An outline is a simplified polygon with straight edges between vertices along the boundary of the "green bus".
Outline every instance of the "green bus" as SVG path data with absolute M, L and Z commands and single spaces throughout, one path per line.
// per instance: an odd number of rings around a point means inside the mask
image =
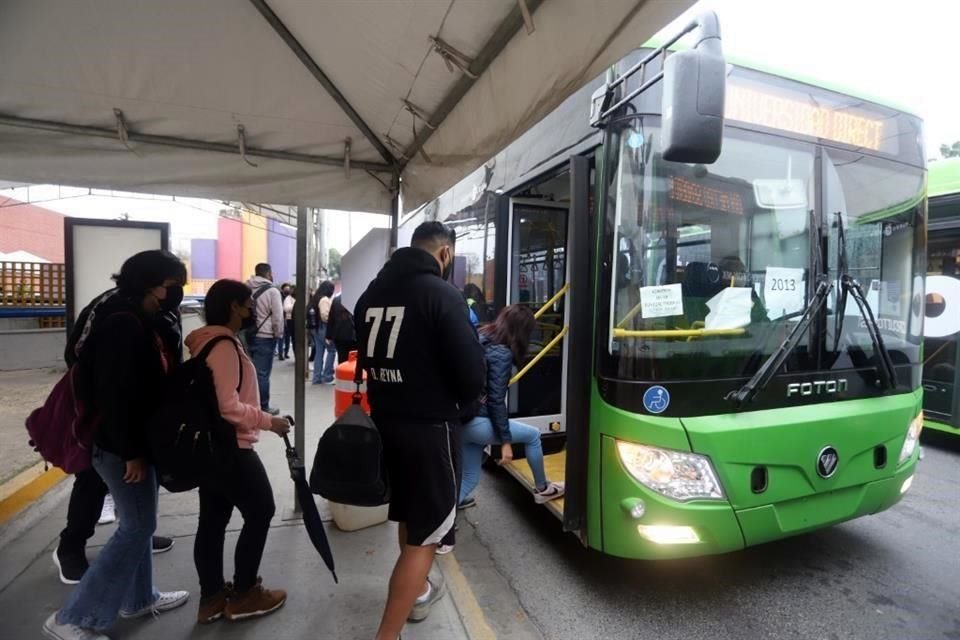
M 690 28 L 700 36 L 696 47 L 681 49 L 675 40 L 634 51 L 448 192 L 402 219 L 398 235 L 401 246 L 420 222 L 440 219 L 458 233 L 453 281 L 490 316 L 507 304 L 527 304 L 540 312 L 533 366 L 512 386 L 508 402 L 511 417 L 541 428 L 549 478 L 566 482 L 566 498 L 546 504 L 584 544 L 601 552 L 628 558 L 659 559 L 729 552 L 883 511 L 898 502 L 913 482 L 922 425 L 921 359 L 926 236 L 925 159 L 920 118 L 894 105 L 813 85 L 722 58 L 715 16 L 707 15 Z M 532 482 L 526 463 L 517 460 L 506 469 L 529 488 Z
M 957 372 L 960 367 L 960 351 L 957 347 L 957 340 L 960 333 L 960 157 L 930 163 L 928 184 L 929 228 L 926 293 L 925 343 L 923 377 L 925 424 L 928 428 L 953 434 L 960 434 L 960 395 L 957 383 Z

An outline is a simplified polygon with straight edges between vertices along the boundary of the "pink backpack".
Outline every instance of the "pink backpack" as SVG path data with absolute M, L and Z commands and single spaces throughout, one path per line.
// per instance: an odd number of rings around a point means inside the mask
M 68 473 L 74 474 L 90 468 L 92 443 L 96 424 L 84 414 L 84 408 L 78 396 L 75 378 L 78 374 L 79 365 L 74 365 L 64 375 L 53 388 L 42 407 L 34 410 L 25 422 L 30 439 L 30 444 L 48 462 Z
M 79 364 L 74 364 L 54 386 L 42 407 L 34 410 L 26 420 L 25 425 L 30 438 L 29 444 L 48 462 L 68 473 L 73 474 L 89 469 L 92 465 L 91 451 L 97 420 L 88 415 L 78 395 L 77 380 L 79 373 Z M 90 333 L 98 306 L 114 294 L 115 289 L 105 293 L 91 305 L 74 351 L 78 355 Z

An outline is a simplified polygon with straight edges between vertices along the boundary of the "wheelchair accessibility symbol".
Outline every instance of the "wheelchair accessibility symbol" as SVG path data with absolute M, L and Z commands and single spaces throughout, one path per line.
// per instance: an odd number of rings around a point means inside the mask
M 658 385 L 649 388 L 644 394 L 643 399 L 643 404 L 647 411 L 653 414 L 658 414 L 662 413 L 669 407 L 670 401 L 670 393 L 663 387 Z

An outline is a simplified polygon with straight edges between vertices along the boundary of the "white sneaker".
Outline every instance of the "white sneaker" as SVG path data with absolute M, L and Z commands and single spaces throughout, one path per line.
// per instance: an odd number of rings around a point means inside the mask
M 126 619 L 137 618 L 152 614 L 156 614 L 175 609 L 186 604 L 189 598 L 189 591 L 173 591 L 171 592 L 160 592 L 158 598 L 154 603 L 135 612 L 131 612 L 121 611 L 119 616 Z
M 446 545 L 442 544 L 437 547 L 435 554 L 440 555 L 446 555 L 450 553 L 454 550 L 454 545 Z
M 100 517 L 98 521 L 98 525 L 102 525 L 112 523 L 117 520 L 114 501 L 111 495 L 107 494 L 105 498 Z
M 535 502 L 538 504 L 542 504 L 561 497 L 564 495 L 565 489 L 563 484 L 552 482 L 548 482 L 547 487 L 541 491 L 535 491 L 534 494 Z
M 55 640 L 110 640 L 107 636 L 75 625 L 57 623 L 56 618 L 58 612 L 53 612 L 45 622 L 42 629 L 44 635 Z

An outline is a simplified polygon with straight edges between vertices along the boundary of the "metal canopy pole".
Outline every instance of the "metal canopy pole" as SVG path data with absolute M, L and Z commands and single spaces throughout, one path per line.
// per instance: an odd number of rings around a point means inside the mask
M 307 69 L 322 86 L 375 148 L 387 164 L 396 165 L 397 161 L 386 147 L 339 90 L 264 0 L 249 0 Z
M 308 296 L 308 272 L 307 247 L 311 216 L 307 207 L 299 206 L 297 210 L 296 263 L 296 282 L 295 286 L 298 300 L 294 307 L 294 338 L 295 360 L 294 409 L 295 426 L 294 433 L 295 448 L 301 460 L 305 460 L 305 380 L 308 369 L 307 358 L 306 324 Z M 301 507 L 295 498 L 294 512 L 299 514 Z
M 76 135 L 105 138 L 119 141 L 117 131 L 113 129 L 18 117 L 0 113 L 0 125 Z M 239 155 L 238 145 L 219 143 L 168 136 L 139 133 L 129 130 L 126 137 L 129 141 L 155 145 Z M 344 164 L 344 158 L 335 158 L 292 152 L 263 149 L 254 147 L 246 147 L 244 151 L 246 156 L 289 161 L 342 168 Z M 393 167 L 385 164 L 351 159 L 351 166 L 368 171 L 382 173 L 394 173 Z

